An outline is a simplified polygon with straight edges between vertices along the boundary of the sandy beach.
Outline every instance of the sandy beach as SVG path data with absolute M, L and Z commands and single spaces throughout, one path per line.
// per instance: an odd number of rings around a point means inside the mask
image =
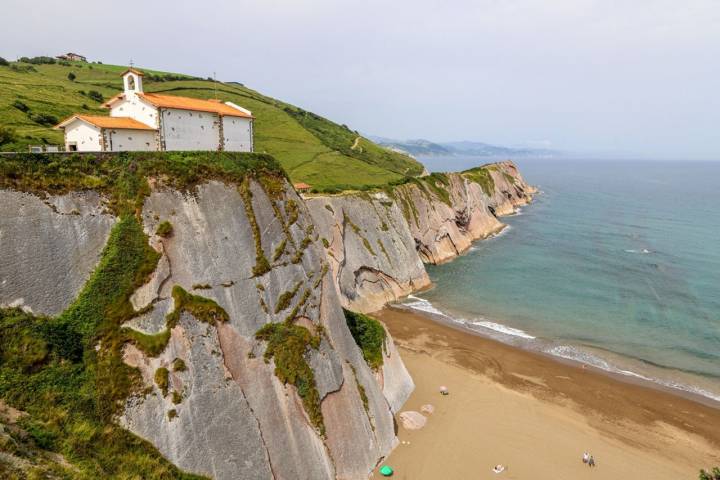
M 383 463 L 395 468 L 395 479 L 584 479 L 696 479 L 699 469 L 720 464 L 720 410 L 668 392 L 642 385 L 624 382 L 593 369 L 557 361 L 546 356 L 512 347 L 444 325 L 417 313 L 387 308 L 373 315 L 387 325 L 416 384 L 416 389 L 402 410 L 420 411 L 422 405 L 432 404 L 436 410 L 428 418 L 426 426 L 419 430 L 406 430 L 398 419 L 400 444 Z M 593 470 L 580 461 L 584 450 L 593 454 L 597 465 Z M 505 465 L 508 470 L 498 475 L 490 470 L 497 464 Z M 446 385 L 451 393 L 447 396 L 440 396 L 439 385 Z

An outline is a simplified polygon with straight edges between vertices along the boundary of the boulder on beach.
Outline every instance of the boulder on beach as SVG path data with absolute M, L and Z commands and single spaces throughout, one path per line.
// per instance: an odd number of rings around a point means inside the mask
M 404 428 L 410 430 L 418 430 L 424 427 L 427 421 L 427 418 L 419 412 L 415 411 L 406 411 L 400 413 L 399 417 Z
M 434 413 L 435 407 L 431 404 L 426 404 L 421 407 L 421 412 L 426 414 L 430 415 Z

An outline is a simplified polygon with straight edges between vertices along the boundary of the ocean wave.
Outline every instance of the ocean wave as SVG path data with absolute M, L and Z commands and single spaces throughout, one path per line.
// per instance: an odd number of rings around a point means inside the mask
M 410 294 L 407 298 L 412 301 L 403 303 L 404 306 L 443 317 L 456 323 L 461 324 L 473 330 L 478 331 L 477 327 L 510 336 L 533 340 L 535 337 L 522 330 L 486 320 L 473 320 L 469 321 L 462 318 L 457 318 L 449 315 L 436 308 L 432 303 L 425 299 Z
M 648 254 L 653 253 L 653 252 L 647 249 L 644 248 L 639 250 L 635 249 L 625 249 L 624 252 L 629 253 Z
M 521 330 L 504 325 L 493 322 L 487 321 L 473 321 L 471 322 L 465 322 L 471 325 L 477 326 L 492 330 L 503 334 L 527 339 L 532 340 L 537 338 Z
M 581 363 L 612 373 L 636 378 L 670 388 L 683 391 L 705 397 L 715 401 L 720 402 L 720 394 L 718 394 L 696 386 L 670 380 L 662 379 L 651 377 L 629 370 L 618 367 L 614 365 L 602 358 L 574 347 L 565 345 L 561 345 L 547 349 L 545 352 L 551 355 Z

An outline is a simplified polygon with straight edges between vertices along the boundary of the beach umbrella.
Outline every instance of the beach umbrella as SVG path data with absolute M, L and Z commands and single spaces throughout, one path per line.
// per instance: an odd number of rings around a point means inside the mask
M 386 465 L 382 466 L 379 471 L 381 475 L 387 477 L 392 476 L 394 472 L 392 468 L 390 466 Z

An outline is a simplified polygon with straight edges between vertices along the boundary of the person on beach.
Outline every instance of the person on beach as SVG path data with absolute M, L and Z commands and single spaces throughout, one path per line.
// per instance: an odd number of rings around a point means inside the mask
M 582 462 L 587 465 L 589 461 L 589 458 L 590 456 L 588 452 L 584 452 L 582 458 Z
M 588 466 L 592 468 L 593 467 L 595 467 L 595 464 L 594 457 L 591 455 L 588 460 Z

